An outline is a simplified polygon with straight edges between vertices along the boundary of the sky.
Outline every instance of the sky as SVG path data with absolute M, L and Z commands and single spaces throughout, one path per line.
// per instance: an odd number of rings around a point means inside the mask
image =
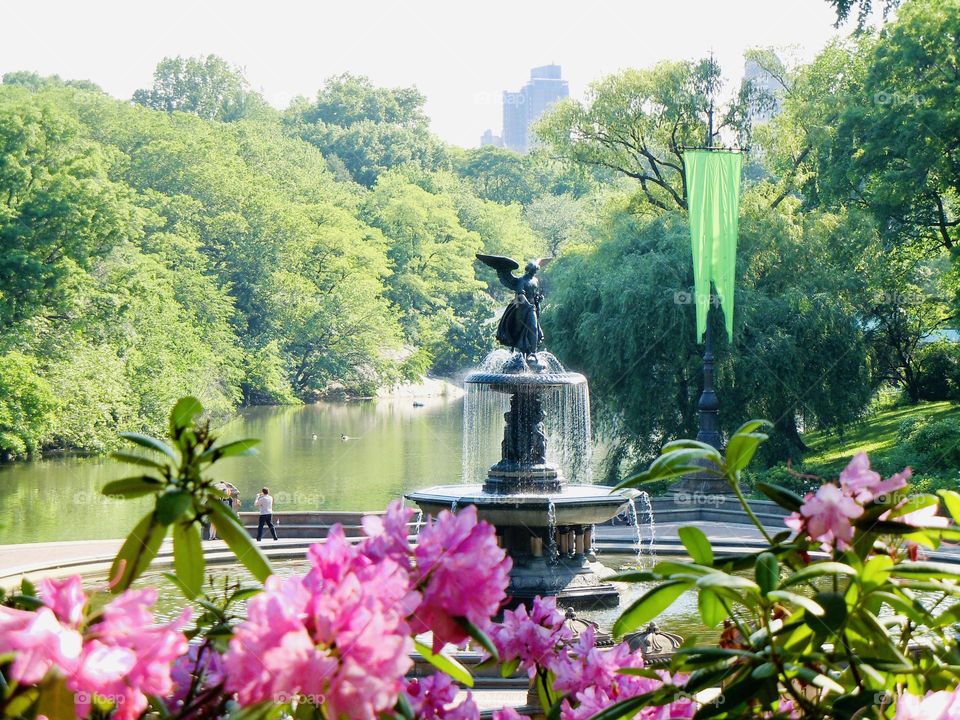
M 244 70 L 252 86 L 281 109 L 296 95 L 313 96 L 326 77 L 343 72 L 366 75 L 378 86 L 417 86 L 428 98 L 426 109 L 434 131 L 450 143 L 475 148 L 484 129 L 501 130 L 501 91 L 518 89 L 528 80 L 530 68 L 550 63 L 561 64 L 573 97 L 581 98 L 591 81 L 628 67 L 647 67 L 662 59 L 696 59 L 713 52 L 731 83 L 742 77 L 744 49 L 759 46 L 784 47 L 783 56 L 809 61 L 836 34 L 832 7 L 824 0 L 605 0 L 488 0 L 470 3 L 454 0 L 346 0 L 339 2 L 164 0 L 90 0 L 84 1 L 0 0 L 0 72 L 27 70 L 69 78 L 91 80 L 116 97 L 129 98 L 136 89 L 150 85 L 155 64 L 164 56 L 217 54 Z

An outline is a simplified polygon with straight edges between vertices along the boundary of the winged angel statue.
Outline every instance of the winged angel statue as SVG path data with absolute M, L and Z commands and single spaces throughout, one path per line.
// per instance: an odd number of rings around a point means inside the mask
M 520 267 L 519 262 L 507 257 L 477 254 L 477 259 L 496 270 L 501 283 L 516 294 L 508 305 L 501 316 L 497 330 L 496 339 L 502 344 L 520 352 L 528 359 L 536 354 L 539 344 L 544 338 L 540 323 L 540 309 L 543 295 L 536 275 L 540 268 L 553 258 L 541 258 L 527 263 L 524 274 L 518 277 L 512 273 Z

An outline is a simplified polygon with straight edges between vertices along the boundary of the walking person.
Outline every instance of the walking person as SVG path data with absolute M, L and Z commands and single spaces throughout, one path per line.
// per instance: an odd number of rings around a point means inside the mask
M 257 536 L 257 541 L 261 542 L 263 531 L 265 525 L 269 527 L 272 536 L 275 542 L 278 538 L 272 519 L 273 499 L 267 487 L 263 487 L 254 504 L 259 510 L 259 520 Z

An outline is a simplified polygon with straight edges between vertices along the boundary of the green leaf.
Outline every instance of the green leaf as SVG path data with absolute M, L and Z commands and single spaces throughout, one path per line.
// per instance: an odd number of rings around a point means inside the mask
M 900 562 L 891 568 L 891 574 L 898 577 L 913 578 L 955 578 L 960 577 L 960 566 L 949 563 L 924 561 L 910 562 Z
M 725 455 L 727 471 L 732 473 L 740 471 L 747 467 L 754 456 L 761 442 L 768 440 L 768 435 L 761 433 L 738 433 L 731 437 L 725 451 Z
M 802 497 L 796 493 L 788 489 L 776 484 L 763 482 L 756 482 L 756 489 L 762 493 L 778 505 L 792 512 L 798 512 L 804 501 Z
M 626 571 L 605 577 L 606 581 L 614 582 L 635 583 L 657 581 L 663 579 L 661 575 L 648 571 Z
M 149 565 L 155 556 L 166 534 L 167 528 L 156 519 L 155 512 L 151 511 L 140 520 L 125 540 L 111 566 L 110 572 L 111 592 L 118 593 L 128 589 L 132 583 Z
M 814 602 L 825 610 L 821 615 L 807 614 L 804 619 L 814 632 L 820 635 L 837 633 L 846 621 L 848 613 L 846 602 L 842 594 L 837 592 L 828 591 L 816 593 L 813 598 Z
M 179 435 L 181 430 L 191 427 L 193 423 L 194 418 L 202 414 L 203 410 L 202 404 L 195 398 L 191 396 L 186 396 L 177 401 L 172 410 L 170 416 L 170 424 L 171 436 L 176 437 Z
M 718 571 L 701 577 L 696 582 L 697 588 L 720 588 L 730 590 L 743 590 L 756 593 L 760 591 L 758 585 L 747 578 Z
M 616 621 L 613 630 L 614 636 L 618 638 L 648 622 L 671 606 L 683 592 L 691 586 L 689 581 L 678 580 L 667 582 L 651 589 L 627 608 Z
M 960 525 L 960 493 L 950 490 L 938 490 L 937 493 L 943 499 L 947 509 L 955 523 Z
M 781 583 L 781 588 L 789 587 L 826 575 L 841 575 L 854 576 L 858 573 L 852 567 L 843 563 L 828 561 L 826 562 L 817 562 L 799 570 L 783 580 Z
M 121 433 L 121 437 L 147 449 L 162 453 L 168 457 L 175 465 L 179 462 L 177 456 L 171 447 L 162 441 L 146 435 L 138 433 Z
M 222 502 L 214 501 L 206 505 L 206 509 L 209 511 L 218 536 L 224 540 L 237 558 L 251 573 L 259 582 L 264 582 L 273 572 L 271 566 L 253 540 L 234 514 Z
M 113 452 L 109 456 L 121 462 L 140 466 L 149 467 L 163 471 L 167 469 L 167 465 L 137 454 L 121 452 Z
M 424 659 L 436 668 L 449 676 L 458 682 L 468 687 L 473 687 L 474 683 L 473 677 L 467 669 L 456 659 L 441 652 L 435 654 L 429 646 L 423 643 L 418 640 L 414 640 L 415 649 L 422 655 Z
M 503 663 L 500 668 L 500 674 L 502 678 L 508 678 L 514 675 L 519 667 L 520 663 L 520 658 L 515 658 Z
M 144 476 L 133 476 L 109 482 L 102 488 L 102 494 L 107 497 L 114 496 L 119 496 L 127 498 L 137 497 L 160 492 L 164 486 L 162 482 L 150 476 L 142 475 Z
M 188 598 L 192 599 L 200 593 L 203 584 L 205 564 L 199 528 L 194 521 L 176 523 L 173 528 L 174 564 L 176 575 L 188 592 Z
M 67 688 L 65 679 L 50 673 L 47 680 L 41 684 L 39 699 L 36 710 L 37 714 L 60 720 L 72 720 L 77 717 L 76 712 L 76 698 L 75 693 Z
M 228 604 L 245 601 L 263 592 L 262 588 L 241 588 L 229 596 Z
M 779 583 L 779 564 L 776 556 L 768 552 L 763 552 L 757 559 L 755 566 L 755 578 L 761 592 L 766 594 L 776 589 Z
M 692 525 L 682 527 L 678 530 L 678 534 L 683 544 L 691 558 L 698 564 L 706 566 L 712 566 L 714 557 L 712 547 L 706 535 L 698 528 Z
M 260 443 L 260 439 L 252 439 L 239 440 L 210 448 L 200 456 L 200 460 L 212 462 L 227 457 L 256 455 L 257 451 L 254 446 Z
M 674 450 L 660 456 L 655 460 L 646 471 L 625 480 L 619 484 L 617 488 L 630 487 L 649 482 L 680 477 L 696 472 L 707 473 L 721 477 L 725 475 L 718 469 L 722 466 L 723 460 L 718 451 L 709 446 L 702 448 L 690 448 Z
M 717 594 L 711 590 L 705 589 L 699 592 L 698 597 L 698 608 L 700 616 L 705 625 L 710 628 L 715 627 L 728 617 L 728 613 Z
M 782 590 L 774 590 L 767 593 L 768 598 L 779 601 L 787 602 L 797 606 L 809 613 L 815 616 L 820 616 L 824 614 L 824 609 L 812 599 L 806 596 L 800 594 Z
M 156 508 L 156 512 L 158 521 L 165 525 L 170 525 L 179 520 L 192 508 L 193 502 L 193 497 L 189 492 L 180 490 L 169 492 L 164 492 L 158 499 Z
M 454 617 L 455 620 L 469 636 L 474 640 L 487 652 L 489 656 L 499 661 L 499 655 L 495 645 L 486 633 L 465 617 Z

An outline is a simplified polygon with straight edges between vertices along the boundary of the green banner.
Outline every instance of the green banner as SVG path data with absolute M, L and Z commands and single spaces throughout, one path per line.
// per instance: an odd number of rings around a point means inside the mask
M 732 342 L 736 253 L 737 246 L 742 157 L 740 152 L 698 150 L 683 152 L 694 271 L 697 334 L 698 342 L 703 338 L 706 328 L 712 281 L 723 310 L 728 337 Z

